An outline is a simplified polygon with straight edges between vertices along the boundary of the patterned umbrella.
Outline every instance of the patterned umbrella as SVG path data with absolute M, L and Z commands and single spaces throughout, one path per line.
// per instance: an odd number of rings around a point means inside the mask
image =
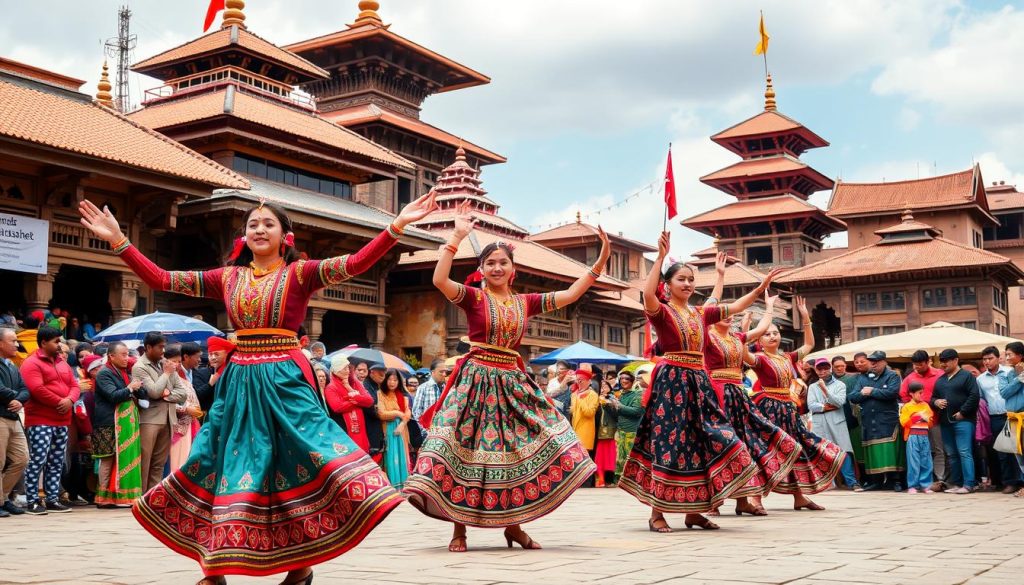
M 118 322 L 103 330 L 93 337 L 93 342 L 104 342 L 142 340 L 147 333 L 154 332 L 162 333 L 170 343 L 195 342 L 202 342 L 212 336 L 224 337 L 224 333 L 203 321 L 171 313 L 154 312 L 150 314 L 135 317 Z
M 336 356 L 343 356 L 353 361 L 364 362 L 372 365 L 377 364 L 381 364 L 388 368 L 393 368 L 411 373 L 415 371 L 413 367 L 400 358 L 392 354 L 375 349 L 369 348 L 363 348 L 356 346 L 349 346 L 325 356 L 329 360 Z

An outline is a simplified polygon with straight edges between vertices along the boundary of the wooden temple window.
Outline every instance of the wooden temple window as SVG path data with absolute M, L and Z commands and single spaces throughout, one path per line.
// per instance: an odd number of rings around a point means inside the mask
M 609 344 L 625 345 L 625 329 L 621 327 L 610 326 L 608 329 Z
M 922 289 L 922 304 L 924 308 L 944 307 L 948 306 L 947 289 L 943 287 L 938 288 Z
M 746 265 L 769 264 L 774 263 L 772 247 L 770 246 L 756 246 L 746 248 Z
M 587 322 L 582 322 L 581 325 L 582 340 L 590 342 L 600 342 L 600 330 L 601 328 L 599 324 Z
M 857 327 L 857 339 L 858 341 L 872 338 L 877 337 L 880 333 L 880 327 Z
M 977 304 L 976 291 L 974 286 L 956 286 L 951 287 L 952 297 L 952 306 L 973 306 Z M 998 306 L 998 298 L 997 300 L 997 308 Z

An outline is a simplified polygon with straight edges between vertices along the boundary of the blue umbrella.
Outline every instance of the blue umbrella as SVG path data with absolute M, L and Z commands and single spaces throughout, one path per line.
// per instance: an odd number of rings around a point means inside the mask
M 355 346 L 350 346 L 336 351 L 325 357 L 329 360 L 336 356 L 343 356 L 357 362 L 365 362 L 372 365 L 383 365 L 389 368 L 404 370 L 409 373 L 413 373 L 415 371 L 413 367 L 400 358 L 392 354 L 375 349 L 369 348 L 362 348 Z
M 584 363 L 621 365 L 631 363 L 636 359 L 611 352 L 581 341 L 576 343 L 545 354 L 531 361 L 532 364 L 543 365 L 551 365 L 561 360 L 574 364 Z
M 148 332 L 157 332 L 163 334 L 169 342 L 201 342 L 212 336 L 224 337 L 224 333 L 203 321 L 171 313 L 154 312 L 150 314 L 134 317 L 114 324 L 103 330 L 93 337 L 93 342 L 104 342 L 142 340 Z

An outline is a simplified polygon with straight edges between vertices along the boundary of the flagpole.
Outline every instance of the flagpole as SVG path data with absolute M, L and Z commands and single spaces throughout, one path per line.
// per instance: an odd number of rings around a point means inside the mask
M 768 73 L 767 56 L 768 48 L 766 45 L 762 53 L 764 65 L 765 72 L 765 76 L 767 79 Z M 761 20 L 762 25 L 763 23 L 763 9 L 760 12 Z

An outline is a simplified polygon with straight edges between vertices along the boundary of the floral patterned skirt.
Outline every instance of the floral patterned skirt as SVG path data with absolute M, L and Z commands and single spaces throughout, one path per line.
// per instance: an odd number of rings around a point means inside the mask
M 475 527 L 504 527 L 532 521 L 554 510 L 594 473 L 595 465 L 581 445 L 570 424 L 547 400 L 543 391 L 530 380 L 517 364 L 480 350 L 475 350 L 460 362 L 435 410 L 427 436 L 419 451 L 414 470 L 403 490 L 410 503 L 429 516 Z
M 725 413 L 737 435 L 749 450 L 758 470 L 745 485 L 734 493 L 732 497 L 757 496 L 765 496 L 787 477 L 802 452 L 796 439 L 789 435 L 764 417 L 741 385 L 712 379 L 712 384 L 717 387 L 721 387 L 725 403 Z
M 387 480 L 383 471 L 328 417 L 292 351 L 273 354 L 235 354 L 216 387 L 215 399 L 206 423 L 197 434 L 187 462 L 138 500 L 133 511 L 139 523 L 169 548 L 197 560 L 206 574 L 268 575 L 317 564 L 337 556 L 357 545 L 403 499 Z
M 774 487 L 773 492 L 785 494 L 815 494 L 827 489 L 840 471 L 845 454 L 839 446 L 816 435 L 808 430 L 800 418 L 795 405 L 791 402 L 777 399 L 765 393 L 757 393 L 753 399 L 762 412 L 769 420 L 798 441 L 801 448 L 799 457 L 787 476 Z
M 650 398 L 636 435 L 632 450 L 625 465 L 619 486 L 644 503 L 661 512 L 680 513 L 698 513 L 711 511 L 744 487 L 758 471 L 749 451 L 737 435 L 717 401 L 714 391 L 704 370 L 673 365 L 662 360 L 653 373 Z

